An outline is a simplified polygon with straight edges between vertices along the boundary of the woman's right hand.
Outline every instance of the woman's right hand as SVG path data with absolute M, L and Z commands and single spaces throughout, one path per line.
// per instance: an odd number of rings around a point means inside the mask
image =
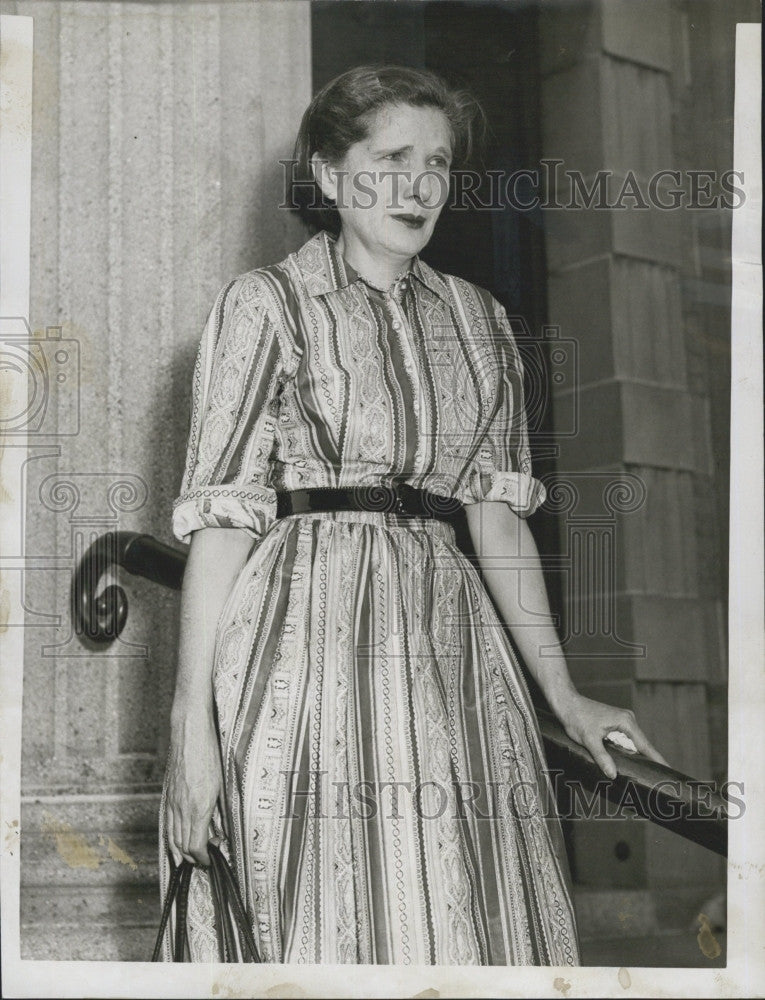
M 186 716 L 173 731 L 169 751 L 165 817 L 168 847 L 177 865 L 183 859 L 206 866 L 210 864 L 207 848 L 210 821 L 217 801 L 222 792 L 222 774 L 217 736 L 213 722 L 209 719 L 202 723 Z

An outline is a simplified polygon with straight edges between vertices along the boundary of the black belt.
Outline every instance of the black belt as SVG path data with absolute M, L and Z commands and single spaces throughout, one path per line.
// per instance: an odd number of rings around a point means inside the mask
M 410 516 L 448 520 L 462 508 L 461 502 L 455 498 L 432 493 L 402 483 L 394 487 L 381 484 L 377 485 L 342 488 L 312 488 L 277 492 L 277 518 L 294 514 L 347 509 L 388 513 L 403 516 Z

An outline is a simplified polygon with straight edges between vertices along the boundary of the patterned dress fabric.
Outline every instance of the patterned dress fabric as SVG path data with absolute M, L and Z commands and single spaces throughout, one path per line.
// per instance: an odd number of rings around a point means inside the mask
M 567 864 L 536 719 L 518 661 L 479 575 L 457 546 L 451 523 L 377 511 L 334 511 L 276 517 L 276 491 L 315 487 L 355 487 L 374 499 L 374 486 L 400 481 L 461 502 L 503 501 L 524 518 L 545 500 L 544 486 L 532 476 L 523 402 L 523 370 L 506 314 L 491 294 L 467 281 L 437 272 L 418 257 L 386 293 L 375 289 L 345 262 L 328 232 L 321 232 L 281 263 L 242 274 L 220 291 L 206 324 L 196 361 L 185 472 L 173 512 L 173 534 L 183 542 L 205 525 L 248 531 L 254 544 L 218 619 L 213 680 L 227 796 L 218 817 L 264 962 L 284 963 L 577 965 L 579 955 Z M 217 945 L 207 873 L 198 866 L 192 881 L 188 923 L 192 961 L 217 961 Z M 165 847 L 160 852 L 164 893 L 169 861 Z

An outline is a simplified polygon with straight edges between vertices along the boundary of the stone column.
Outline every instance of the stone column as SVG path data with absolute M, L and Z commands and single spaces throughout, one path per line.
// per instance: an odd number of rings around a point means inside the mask
M 156 918 L 156 820 L 177 646 L 178 595 L 126 576 L 131 610 L 124 634 L 110 648 L 88 649 L 74 636 L 69 611 L 69 585 L 76 562 L 92 539 L 109 530 L 143 531 L 173 545 L 170 516 L 183 469 L 193 361 L 207 312 L 222 283 L 244 270 L 281 259 L 305 238 L 297 220 L 280 209 L 282 181 L 279 158 L 288 157 L 311 89 L 309 7 L 307 2 L 226 3 L 38 2 L 3 3 L 3 12 L 32 15 L 35 29 L 32 218 L 31 325 L 44 350 L 66 353 L 66 378 L 54 388 L 46 425 L 31 439 L 27 466 L 26 595 L 22 788 L 22 948 L 24 957 L 147 959 Z
M 710 388 L 696 359 L 705 352 L 699 322 L 709 318 L 689 304 L 689 283 L 700 280 L 701 227 L 726 214 L 655 208 L 647 195 L 650 179 L 663 170 L 730 166 L 730 137 L 711 124 L 722 151 L 708 163 L 697 121 L 687 120 L 688 108 L 712 86 L 692 60 L 710 52 L 731 65 L 735 12 L 727 13 L 715 42 L 692 35 L 696 27 L 708 27 L 712 4 L 698 5 L 699 25 L 685 4 L 654 0 L 600 0 L 582 4 L 543 6 L 541 15 L 542 109 L 545 159 L 558 160 L 556 192 L 561 205 L 570 203 L 572 187 L 565 171 L 577 171 L 594 200 L 590 208 L 580 194 L 577 207 L 546 209 L 549 321 L 577 343 L 579 366 L 577 383 L 555 392 L 554 407 L 560 431 L 558 473 L 564 561 L 577 556 L 578 575 L 569 581 L 563 630 L 572 672 L 584 694 L 634 710 L 648 736 L 676 768 L 703 779 L 719 773 L 720 757 L 711 758 L 708 690 L 725 684 L 724 633 L 725 597 L 714 564 L 724 550 L 726 524 L 714 507 L 716 469 L 711 441 Z M 576 880 L 591 891 L 579 893 L 584 934 L 644 933 L 675 922 L 687 929 L 698 904 L 722 883 L 722 867 L 712 854 L 645 822 L 575 822 L 574 827 Z M 669 205 L 678 186 L 691 196 L 687 174 L 679 185 L 667 176 L 656 187 L 657 196 Z M 621 208 L 597 207 L 604 190 L 611 205 L 632 182 L 643 198 L 624 196 Z M 732 81 L 720 78 L 718 100 L 732 116 Z M 598 171 L 612 172 L 605 189 L 598 189 Z

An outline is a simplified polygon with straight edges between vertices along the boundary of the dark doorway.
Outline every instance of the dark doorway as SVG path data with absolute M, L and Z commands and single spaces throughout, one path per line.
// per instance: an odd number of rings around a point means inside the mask
M 540 86 L 537 5 L 520 2 L 442 2 L 438 0 L 314 0 L 312 7 L 312 65 L 314 93 L 341 72 L 359 64 L 390 63 L 434 70 L 453 84 L 469 88 L 483 105 L 490 122 L 490 134 L 481 169 L 484 174 L 501 178 L 500 183 L 484 184 L 477 192 L 478 197 L 445 208 L 423 258 L 439 270 L 459 275 L 489 290 L 503 304 L 512 320 L 528 377 L 536 379 L 535 395 L 549 401 L 549 345 L 541 336 L 546 317 L 546 270 L 541 209 L 523 210 L 511 204 L 505 179 L 522 170 L 539 171 L 541 144 L 539 102 Z M 550 404 L 536 407 L 530 426 L 536 476 L 554 471 L 554 449 L 535 447 L 534 431 L 549 442 L 551 430 Z M 559 529 L 555 517 L 540 511 L 532 518 L 535 537 L 542 554 L 559 550 Z M 459 545 L 468 556 L 475 558 L 465 524 L 455 521 Z M 553 611 L 560 609 L 559 580 L 554 576 L 547 580 Z M 517 200 L 529 203 L 534 192 L 517 184 Z
M 519 4 L 476 2 L 381 2 L 374 0 L 319 0 L 313 4 L 312 30 L 314 91 L 348 68 L 362 63 L 387 62 L 432 69 L 454 84 L 466 86 L 478 97 L 489 116 L 491 131 L 484 167 L 504 178 L 520 170 L 538 168 L 540 153 L 538 101 L 539 84 L 536 8 Z M 460 275 L 490 290 L 513 316 L 523 317 L 532 334 L 539 332 L 545 314 L 545 267 L 543 251 L 541 212 L 517 210 L 505 201 L 505 185 L 499 181 L 463 198 L 464 206 L 446 208 L 423 258 L 440 270 Z
M 390 0 L 315 0 L 312 6 L 312 67 L 314 92 L 338 74 L 355 65 L 378 62 L 409 65 L 436 71 L 451 83 L 469 88 L 480 100 L 489 118 L 490 134 L 481 172 L 505 179 L 522 170 L 538 171 L 541 154 L 539 100 L 540 86 L 537 6 L 520 2 L 458 2 Z M 441 271 L 459 275 L 489 290 L 505 307 L 514 324 L 527 375 L 535 380 L 526 397 L 544 400 L 529 417 L 536 475 L 554 471 L 554 450 L 540 448 L 534 437 L 551 440 L 550 390 L 548 345 L 540 335 L 546 318 L 546 270 L 541 209 L 521 210 L 509 202 L 507 184 L 501 180 L 478 189 L 478 204 L 468 199 L 444 209 L 432 240 L 421 256 Z M 559 544 L 556 518 L 540 512 L 533 516 L 534 529 L 541 551 L 554 551 Z M 534 193 L 518 184 L 517 199 L 527 203 Z M 557 605 L 556 580 L 549 580 L 552 604 Z

